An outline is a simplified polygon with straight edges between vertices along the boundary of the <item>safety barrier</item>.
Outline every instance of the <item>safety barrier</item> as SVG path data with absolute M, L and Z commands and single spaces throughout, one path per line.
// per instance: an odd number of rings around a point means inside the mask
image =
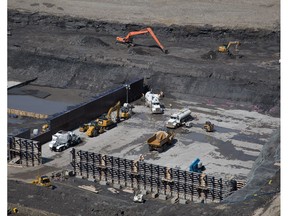
M 143 190 L 149 193 L 156 194 L 166 199 L 170 197 L 173 198 L 192 201 L 211 201 L 218 202 L 222 200 L 230 193 L 231 189 L 230 185 L 226 183 L 225 184 L 221 178 L 218 179 L 212 176 L 209 176 L 203 173 L 196 173 L 147 163 L 143 161 L 135 160 L 130 160 L 91 152 L 72 149 L 71 151 L 72 159 L 71 165 L 72 165 L 77 176 L 83 177 L 94 181 L 95 180 L 113 185 L 118 187 L 128 187 L 137 190 Z

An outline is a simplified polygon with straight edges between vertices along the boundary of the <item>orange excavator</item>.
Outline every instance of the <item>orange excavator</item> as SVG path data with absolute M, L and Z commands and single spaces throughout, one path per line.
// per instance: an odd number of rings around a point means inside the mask
M 143 29 L 138 31 L 129 32 L 127 36 L 125 37 L 117 37 L 116 40 L 118 42 L 127 44 L 132 45 L 133 45 L 133 37 L 137 35 L 145 34 L 150 33 L 150 34 L 155 41 L 163 52 L 166 54 L 168 53 L 168 50 L 164 49 L 164 47 L 160 42 L 154 33 L 152 29 L 148 27 L 148 28 Z

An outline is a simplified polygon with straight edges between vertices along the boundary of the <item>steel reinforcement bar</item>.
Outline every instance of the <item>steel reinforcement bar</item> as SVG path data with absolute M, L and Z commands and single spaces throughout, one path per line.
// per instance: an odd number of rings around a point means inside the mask
M 34 166 L 42 164 L 41 147 L 41 146 L 38 141 L 31 140 L 29 139 L 25 139 L 17 137 L 10 137 L 8 141 L 8 149 L 7 147 L 8 153 L 8 160 L 10 164 L 15 164 L 25 166 Z
M 118 188 L 121 187 L 127 187 L 148 192 L 156 195 L 167 197 L 199 202 L 200 201 L 209 201 L 220 202 L 229 192 L 229 187 L 220 179 L 205 174 L 196 173 L 152 164 L 137 160 L 130 160 L 96 153 L 72 149 L 71 151 L 72 159 L 71 163 L 77 176 L 83 177 L 93 181 L 98 181 L 110 184 Z

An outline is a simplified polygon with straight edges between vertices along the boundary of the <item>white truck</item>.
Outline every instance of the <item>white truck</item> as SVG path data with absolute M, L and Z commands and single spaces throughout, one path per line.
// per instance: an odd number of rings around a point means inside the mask
M 61 130 L 56 133 L 57 134 L 52 135 L 52 139 L 50 143 L 49 142 L 49 147 L 51 151 L 55 151 L 59 152 L 64 150 L 70 147 L 78 144 L 82 142 L 81 138 L 77 135 L 74 133 L 70 131 L 65 131 Z
M 153 114 L 157 114 L 156 113 L 162 114 L 164 111 L 164 109 L 162 108 L 159 100 L 161 96 L 161 92 L 160 94 L 155 94 L 150 91 L 148 91 L 145 95 L 145 102 L 146 106 L 150 107 Z
M 179 127 L 183 125 L 191 119 L 191 111 L 189 109 L 185 108 L 186 109 L 183 109 L 178 112 L 171 115 L 169 120 L 167 121 L 166 126 L 167 128 L 171 128 L 173 129 Z

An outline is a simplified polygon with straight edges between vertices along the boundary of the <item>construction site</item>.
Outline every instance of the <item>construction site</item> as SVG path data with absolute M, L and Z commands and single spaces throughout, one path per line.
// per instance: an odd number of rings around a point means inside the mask
M 280 216 L 280 1 L 274 0 L 206 1 L 111 1 L 65 0 L 61 1 L 9 0 L 7 15 L 8 65 L 7 69 L 8 127 L 7 142 L 8 214 L 29 216 L 60 215 L 222 215 Z

